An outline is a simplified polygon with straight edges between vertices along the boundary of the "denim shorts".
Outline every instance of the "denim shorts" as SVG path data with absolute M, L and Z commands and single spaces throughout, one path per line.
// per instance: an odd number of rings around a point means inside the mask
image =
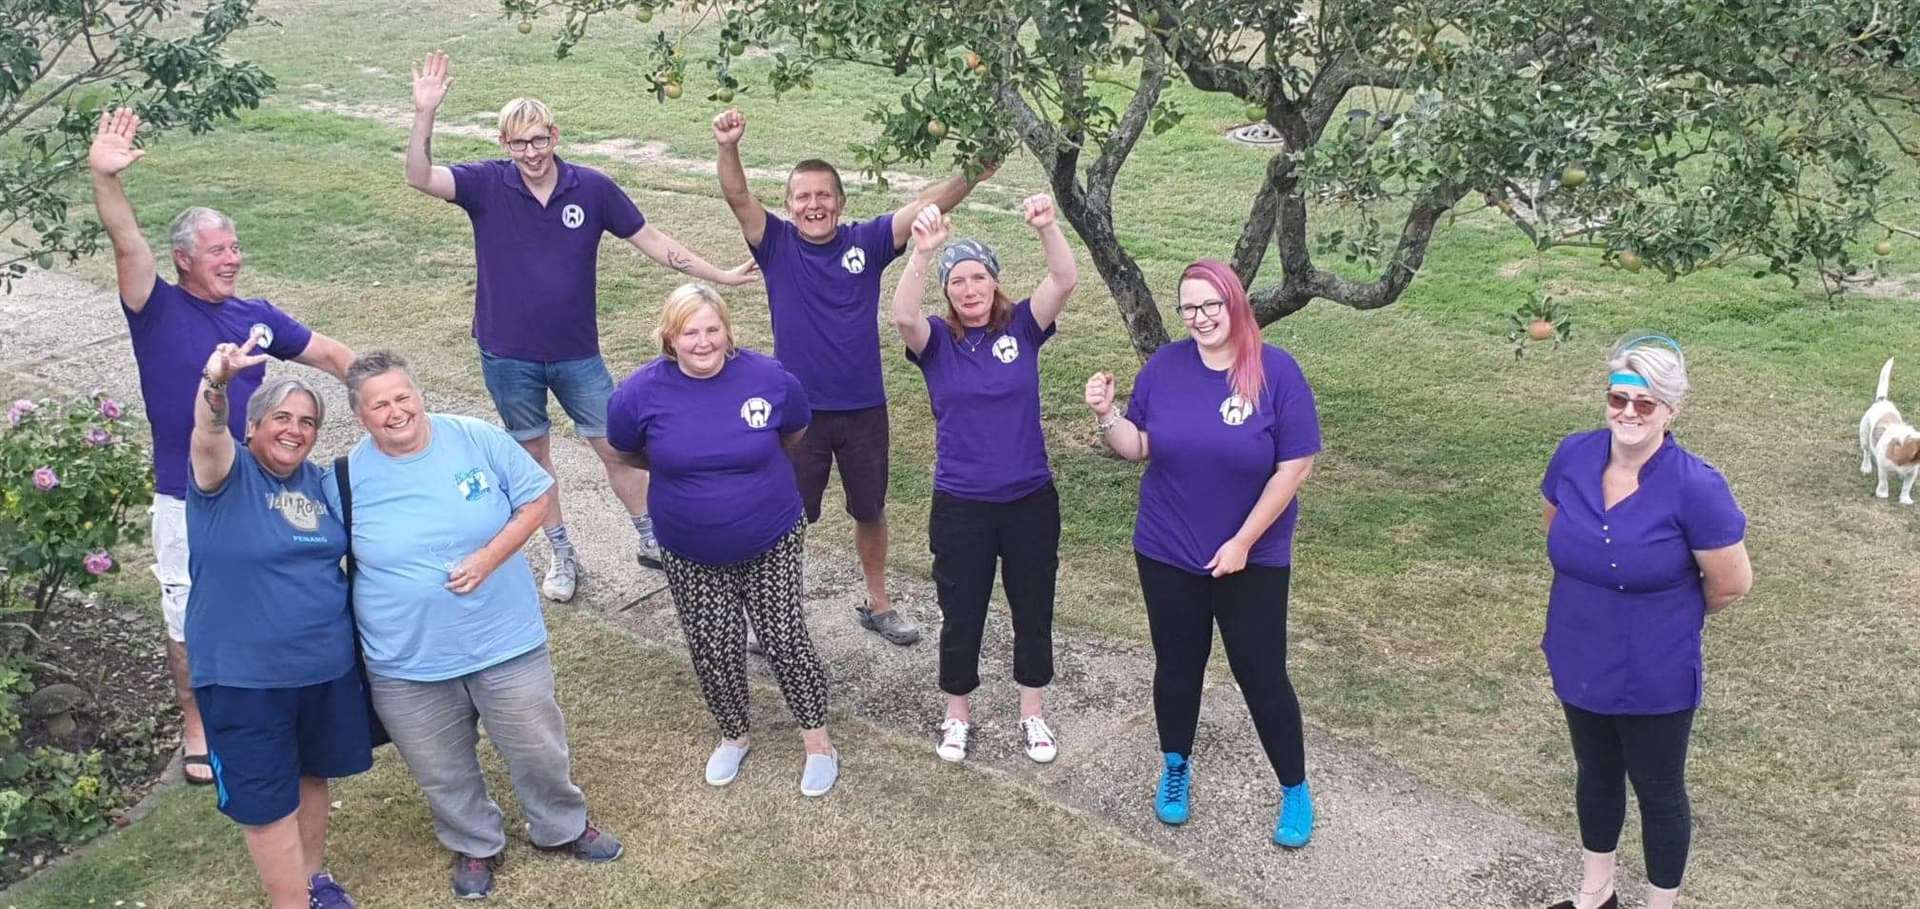
M 547 393 L 549 389 L 573 422 L 579 435 L 593 439 L 607 436 L 607 409 L 615 386 L 601 356 L 546 362 L 496 356 L 480 351 L 484 381 L 508 434 L 517 441 L 525 442 L 541 438 L 550 432 Z

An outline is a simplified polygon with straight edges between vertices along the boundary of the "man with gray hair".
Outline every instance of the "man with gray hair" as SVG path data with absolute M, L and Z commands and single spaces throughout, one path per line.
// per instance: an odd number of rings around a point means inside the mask
M 156 564 L 168 637 L 168 660 L 183 715 L 184 772 L 190 784 L 212 784 L 204 727 L 189 684 L 184 625 L 190 580 L 185 508 L 188 480 L 188 451 L 194 416 L 197 369 L 220 343 L 239 345 L 254 337 L 257 348 L 281 360 L 293 360 L 343 377 L 353 355 L 345 346 L 309 329 L 265 300 L 237 298 L 234 291 L 243 258 L 231 219 L 210 208 L 190 208 L 173 221 L 170 243 L 179 283 L 169 283 L 158 275 L 155 257 L 140 227 L 119 176 L 147 152 L 134 146 L 140 118 L 129 109 L 104 112 L 88 155 L 96 208 L 114 251 L 119 296 L 128 325 L 153 439 L 155 496 L 151 512 Z M 244 437 L 246 405 L 266 374 L 264 365 L 254 365 L 235 375 L 227 387 L 229 429 L 236 439 Z

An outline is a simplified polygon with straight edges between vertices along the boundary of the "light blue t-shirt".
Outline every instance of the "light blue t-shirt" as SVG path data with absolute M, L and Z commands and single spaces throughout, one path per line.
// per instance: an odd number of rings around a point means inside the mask
M 387 456 L 365 438 L 348 454 L 353 497 L 352 542 L 357 569 L 352 596 L 368 670 L 382 676 L 422 682 L 439 681 L 479 671 L 530 651 L 547 640 L 538 592 L 527 559 L 517 551 L 474 592 L 460 596 L 445 588 L 450 568 L 491 541 L 507 524 L 514 510 L 539 498 L 552 486 L 552 477 L 501 429 L 470 417 L 430 414 L 432 437 L 424 451 L 401 458 Z M 337 483 L 325 483 L 329 505 L 340 511 Z

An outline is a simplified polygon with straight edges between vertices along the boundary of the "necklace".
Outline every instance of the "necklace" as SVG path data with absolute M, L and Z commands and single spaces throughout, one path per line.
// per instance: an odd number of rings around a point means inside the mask
M 970 332 L 963 337 L 963 343 L 965 343 L 969 352 L 976 352 L 985 341 L 990 333 L 983 328 L 977 336 Z

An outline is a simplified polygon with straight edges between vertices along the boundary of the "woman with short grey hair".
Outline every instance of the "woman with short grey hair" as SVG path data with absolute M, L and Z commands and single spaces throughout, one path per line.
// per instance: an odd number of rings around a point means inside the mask
M 206 727 L 219 809 L 244 827 L 249 851 L 274 909 L 351 909 L 354 903 L 324 869 L 324 842 L 330 804 L 328 779 L 362 773 L 372 765 L 366 695 L 355 662 L 353 626 L 341 561 L 347 550 L 346 528 L 325 507 L 323 471 L 308 460 L 324 418 L 324 400 L 308 382 L 284 375 L 265 380 L 246 404 L 246 444 L 237 447 L 228 429 L 228 382 L 268 356 L 253 353 L 258 335 L 243 346 L 220 343 L 205 364 L 195 405 L 186 514 L 191 580 L 185 623 L 190 679 Z

